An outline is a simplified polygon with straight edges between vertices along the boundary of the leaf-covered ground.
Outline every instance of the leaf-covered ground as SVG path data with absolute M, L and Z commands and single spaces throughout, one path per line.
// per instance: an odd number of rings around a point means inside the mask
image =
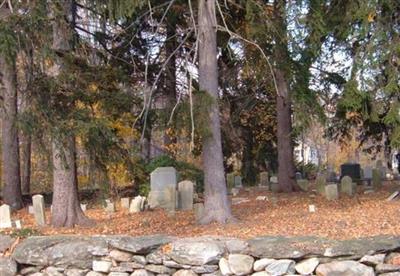
M 96 221 L 96 226 L 90 228 L 58 229 L 50 227 L 37 228 L 34 223 L 33 216 L 28 214 L 27 210 L 23 210 L 13 215 L 13 219 L 21 219 L 24 227 L 36 228 L 45 235 L 62 234 L 115 234 L 142 235 L 161 233 L 179 236 L 220 235 L 246 238 L 263 235 L 286 235 L 290 236 L 303 235 L 312 235 L 342 239 L 385 234 L 400 235 L 400 201 L 387 202 L 386 198 L 399 186 L 395 183 L 385 185 L 381 191 L 365 194 L 360 190 L 357 196 L 353 198 L 342 196 L 338 201 L 328 201 L 323 197 L 309 193 L 275 194 L 254 188 L 249 191 L 242 191 L 238 197 L 247 198 L 251 201 L 233 205 L 233 212 L 238 221 L 234 224 L 223 225 L 215 224 L 203 226 L 195 224 L 193 211 L 177 211 L 174 217 L 161 210 L 156 210 L 133 214 L 118 207 L 116 213 L 109 215 L 100 207 L 87 210 L 86 214 Z M 268 201 L 257 201 L 256 196 L 263 195 L 268 196 Z M 316 205 L 316 213 L 309 213 L 309 204 Z M 47 217 L 49 221 L 50 211 L 46 210 Z

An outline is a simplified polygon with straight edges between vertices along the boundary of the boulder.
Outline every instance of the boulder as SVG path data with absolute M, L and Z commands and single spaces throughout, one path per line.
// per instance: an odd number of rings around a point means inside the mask
M 0 275 L 3 276 L 15 276 L 17 273 L 17 263 L 13 260 L 9 258 L 4 257 L 0 257 Z
M 359 262 L 360 262 L 367 265 L 372 265 L 374 266 L 380 263 L 383 263 L 385 259 L 385 254 L 378 254 L 374 255 L 366 255 L 361 258 Z
M 230 254 L 228 257 L 228 264 L 231 271 L 234 275 L 246 275 L 252 272 L 253 265 L 254 261 L 254 258 L 250 256 L 242 254 Z
M 311 259 L 307 259 L 300 262 L 295 265 L 295 270 L 300 274 L 305 275 L 312 274 L 318 265 L 319 263 L 319 259 L 317 258 L 309 258 Z
M 316 270 L 316 274 L 320 276 L 340 275 L 353 276 L 371 276 L 375 275 L 373 268 L 362 264 L 355 261 L 335 261 L 319 265 Z
M 147 254 L 163 245 L 172 242 L 173 238 L 168 236 L 162 235 L 151 235 L 149 236 L 135 237 L 125 236 L 113 237 L 109 242 L 110 246 L 114 248 L 129 252 L 136 254 Z
M 94 260 L 92 264 L 92 270 L 96 272 L 102 272 L 106 273 L 110 272 L 110 270 L 112 266 L 112 262 L 110 261 L 102 261 Z
M 270 274 L 276 276 L 278 276 L 288 274 L 294 274 L 295 272 L 295 263 L 293 260 L 283 259 L 281 260 L 276 260 L 267 266 L 265 270 Z
M 128 262 L 132 259 L 132 255 L 131 253 L 118 250 L 115 249 L 110 251 L 109 256 L 113 259 L 118 262 Z
M 377 265 L 376 265 L 375 269 L 377 273 L 384 273 L 395 272 L 399 272 L 400 270 L 400 265 L 386 264 L 381 263 Z
M 182 264 L 193 265 L 197 265 L 199 266 L 207 264 L 213 264 L 217 263 L 222 256 L 225 251 L 224 247 L 218 242 L 212 240 L 206 239 L 186 238 L 188 239 L 182 239 L 172 243 L 171 246 L 171 250 L 167 254 L 170 258 L 177 262 Z
M 274 261 L 275 261 L 274 259 L 264 258 L 257 260 L 254 263 L 253 267 L 254 271 L 261 271 L 263 270 L 270 264 Z
M 231 275 L 233 274 L 229 266 L 228 260 L 225 258 L 221 258 L 219 261 L 219 263 L 220 273 L 225 276 L 226 275 Z
M 14 242 L 15 242 L 15 238 L 13 238 L 7 235 L 0 235 L 0 253 L 4 253 L 7 249 L 9 249 Z

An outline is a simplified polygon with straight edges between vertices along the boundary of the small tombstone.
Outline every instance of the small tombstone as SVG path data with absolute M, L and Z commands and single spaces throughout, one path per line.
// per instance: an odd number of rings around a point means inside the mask
M 387 201 L 392 201 L 396 199 L 400 196 L 400 191 L 396 191 L 390 195 L 387 199 Z
M 178 195 L 179 209 L 186 210 L 192 210 L 193 208 L 194 187 L 194 186 L 193 182 L 189 181 L 185 180 L 187 181 L 182 181 L 178 183 Z
M 83 212 L 86 212 L 87 208 L 87 204 L 85 204 L 81 203 L 80 206 Z
M 301 172 L 296 172 L 295 174 L 295 178 L 296 180 L 300 180 L 303 179 Z
M 365 168 L 363 170 L 363 178 L 366 180 L 372 180 L 373 177 L 372 172 L 372 167 L 370 166 L 365 166 Z
M 177 206 L 177 190 L 173 187 L 169 186 L 171 187 L 166 187 L 164 190 L 165 195 L 164 198 L 165 200 L 163 206 L 164 204 L 164 207 L 162 207 L 172 214 L 174 214 L 176 210 Z
M 270 184 L 270 188 L 273 193 L 276 193 L 280 191 L 280 188 L 278 183 L 276 182 L 271 182 Z
M 115 204 L 109 200 L 106 200 L 106 204 L 105 211 L 109 213 L 114 213 L 115 211 Z
M 230 173 L 226 174 L 227 187 L 229 191 L 230 190 L 233 188 L 234 188 L 234 180 L 235 176 L 234 173 Z
M 372 172 L 372 183 L 373 189 L 376 189 L 374 190 L 381 188 L 382 184 L 381 175 L 380 171 L 377 169 L 373 169 Z
M 204 204 L 202 203 L 195 203 L 193 206 L 195 217 L 197 222 L 203 215 L 204 213 Z
M 34 210 L 32 205 L 29 205 L 28 208 L 28 213 L 30 214 L 34 214 Z
M 311 213 L 315 213 L 316 212 L 316 208 L 315 205 L 309 205 L 309 212 Z
M 141 212 L 142 208 L 143 201 L 143 197 L 139 196 L 136 196 L 135 198 L 131 200 L 130 206 L 129 209 L 129 213 L 136 213 Z
M 121 208 L 124 209 L 129 209 L 130 207 L 130 198 L 128 197 L 123 197 L 125 198 L 121 198 Z
M 41 195 L 34 195 L 32 198 L 34 213 L 34 217 L 37 225 L 42 226 L 43 226 L 46 224 L 45 215 L 45 210 L 44 197 Z
M 325 186 L 325 195 L 326 199 L 331 200 L 335 200 L 339 198 L 338 187 L 338 185 L 334 183 L 327 183 L 329 184 Z
M 267 196 L 257 196 L 256 200 L 259 201 L 267 201 L 267 199 L 268 201 Z
M 169 190 L 168 189 L 176 191 L 177 187 L 177 178 L 178 178 L 176 169 L 173 167 L 159 167 L 153 171 L 150 175 L 150 183 L 151 189 L 148 200 L 151 208 L 162 207 L 160 208 L 169 209 L 170 206 L 164 206 L 169 204 L 171 193 L 165 191 Z
M 323 195 L 325 193 L 326 179 L 322 174 L 319 174 L 316 179 L 316 189 L 318 194 Z
M 269 177 L 268 172 L 261 172 L 260 175 L 260 186 L 268 186 L 269 184 Z
M 21 220 L 15 220 L 14 223 L 16 228 L 18 229 L 22 229 L 22 225 Z
M 348 195 L 349 196 L 354 196 L 356 188 L 356 183 L 353 183 L 351 177 L 347 176 L 344 176 L 341 180 L 341 192 Z
M 239 188 L 243 187 L 242 182 L 242 177 L 237 175 L 234 177 L 234 187 Z
M 232 196 L 237 196 L 239 193 L 239 189 L 237 188 L 232 188 L 231 191 Z
M 301 190 L 307 192 L 309 187 L 309 181 L 306 179 L 299 179 L 298 178 L 297 183 Z
M 146 197 L 143 196 L 142 199 L 141 207 L 141 211 L 144 211 L 146 208 Z
M 278 179 L 277 176 L 271 176 L 270 178 L 270 182 L 273 183 L 278 183 Z
M 11 210 L 9 205 L 5 204 L 4 204 L 0 206 L 0 228 L 10 228 L 12 227 L 11 214 Z

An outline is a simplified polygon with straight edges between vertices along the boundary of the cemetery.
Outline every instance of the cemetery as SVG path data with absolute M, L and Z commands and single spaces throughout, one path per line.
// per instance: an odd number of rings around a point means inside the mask
M 344 0 L 295 1 L 283 0 L 182 0 L 31 0 L 2 0 L 0 4 L 0 276 L 289 276 L 293 275 L 340 276 L 400 276 L 400 0 Z

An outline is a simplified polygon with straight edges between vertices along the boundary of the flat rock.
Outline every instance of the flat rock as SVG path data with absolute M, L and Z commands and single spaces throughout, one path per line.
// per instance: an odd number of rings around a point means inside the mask
M 275 261 L 275 259 L 263 258 L 262 259 L 256 260 L 254 263 L 253 267 L 254 271 L 261 271 L 265 269 L 268 265 Z
M 295 265 L 295 270 L 300 274 L 305 275 L 312 274 L 318 265 L 319 263 L 319 259 L 317 258 L 309 258 L 311 259 L 307 259 L 300 262 Z
M 173 269 L 171 269 L 165 266 L 161 265 L 158 265 L 150 264 L 145 266 L 145 269 L 151 272 L 159 274 L 167 274 L 171 275 L 176 271 Z
M 167 244 L 173 241 L 174 238 L 168 236 L 162 235 L 151 235 L 149 236 L 138 237 L 120 236 L 116 236 L 109 240 L 109 243 L 111 247 L 136 254 L 147 254 L 163 245 Z
M 220 274 L 225 276 L 226 275 L 231 275 L 233 274 L 229 266 L 228 260 L 226 258 L 222 257 L 219 261 Z
M 218 270 L 219 268 L 219 266 L 217 265 L 205 265 L 201 266 L 192 266 L 191 269 L 194 272 L 199 274 L 212 273 Z
M 181 270 L 179 270 L 172 275 L 174 276 L 197 276 L 197 274 L 191 270 L 183 269 Z
M 102 261 L 94 260 L 92 264 L 92 270 L 98 272 L 102 272 L 106 273 L 110 272 L 110 270 L 112 266 L 112 262 L 108 261 Z
M 118 262 L 129 262 L 132 258 L 132 253 L 122 251 L 114 249 L 110 251 L 109 256 L 113 259 Z
M 268 265 L 265 270 L 270 274 L 276 276 L 278 276 L 288 274 L 294 274 L 295 272 L 295 262 L 292 260 L 287 260 L 283 259 L 281 260 L 277 260 Z
M 67 269 L 64 271 L 64 275 L 69 276 L 85 276 L 87 274 L 88 270 L 85 270 L 73 268 L 71 269 Z
M 250 256 L 242 254 L 230 254 L 228 257 L 228 261 L 229 267 L 232 273 L 236 275 L 246 275 L 252 272 L 253 265 L 254 261 L 254 258 Z
M 193 238 L 188 238 L 173 242 L 171 245 L 171 250 L 167 254 L 170 258 L 177 262 L 182 264 L 193 265 L 197 265 L 214 264 L 218 262 L 218 261 L 225 251 L 224 247 L 219 243 L 215 241 L 209 239 Z
M 130 275 L 131 276 L 154 276 L 154 273 L 151 272 L 144 269 L 141 269 L 137 270 Z
M 0 253 L 4 253 L 7 249 L 9 249 L 14 242 L 15 240 L 15 238 L 13 238 L 7 235 L 0 235 Z
M 3 276 L 15 276 L 17 273 L 17 263 L 13 260 L 9 258 L 5 257 L 0 257 L 0 275 Z
M 375 274 L 373 268 L 362 264 L 355 261 L 336 261 L 328 263 L 319 265 L 316 270 L 316 274 L 320 276 L 342 275 L 351 276 L 374 276 Z
M 385 260 L 385 263 L 397 265 L 400 265 L 400 253 L 397 252 L 393 252 L 389 254 L 388 255 Z
M 374 255 L 366 255 L 361 258 L 359 262 L 360 262 L 367 265 L 376 265 L 380 263 L 383 263 L 385 259 L 385 254 L 376 254 Z
M 258 271 L 260 272 L 256 272 L 252 274 L 250 275 L 252 276 L 271 276 L 271 274 L 270 274 L 265 271 Z
M 95 256 L 103 256 L 107 255 L 108 251 L 107 243 L 104 238 L 98 237 L 93 237 L 61 236 L 50 236 L 40 237 L 31 237 L 25 240 L 17 246 L 12 256 L 18 263 L 39 266 L 48 266 L 67 267 L 84 269 L 88 269 L 92 267 L 92 261 Z
M 378 273 L 385 273 L 392 272 L 396 272 L 400 271 L 400 265 L 386 264 L 380 263 L 375 267 L 375 271 Z

